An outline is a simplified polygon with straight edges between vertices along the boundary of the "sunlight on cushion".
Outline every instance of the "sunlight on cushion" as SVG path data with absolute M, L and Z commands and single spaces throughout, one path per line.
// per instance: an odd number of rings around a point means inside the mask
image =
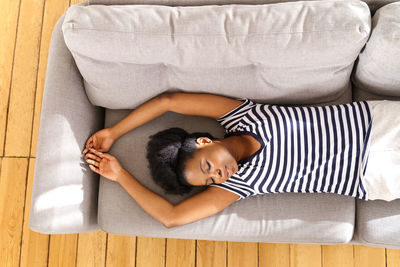
M 83 189 L 82 185 L 68 185 L 64 186 L 61 186 L 40 195 L 37 200 L 34 208 L 36 212 L 42 212 L 50 209 L 57 208 L 57 209 L 65 207 L 66 208 L 79 205 L 83 203 Z

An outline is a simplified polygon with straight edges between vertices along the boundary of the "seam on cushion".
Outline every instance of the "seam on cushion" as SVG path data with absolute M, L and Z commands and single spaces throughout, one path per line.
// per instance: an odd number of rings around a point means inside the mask
M 112 60 L 98 59 L 93 57 L 87 56 L 79 52 L 72 48 L 68 48 L 71 52 L 71 54 L 75 55 L 79 55 L 80 57 L 84 57 L 88 59 L 93 60 L 104 62 L 111 62 L 113 63 L 117 61 Z M 126 64 L 133 64 L 147 66 L 158 64 L 159 64 L 163 62 L 157 63 L 147 63 L 129 62 L 121 60 L 118 60 L 118 62 Z M 322 69 L 335 67 L 339 66 L 343 66 L 343 64 L 336 64 L 334 65 L 326 65 L 318 66 L 318 70 Z M 297 66 L 283 66 L 279 67 L 277 66 L 273 66 L 273 68 L 278 69 L 296 69 L 299 67 Z M 308 70 L 314 70 L 316 66 L 303 66 L 303 70 L 305 68 Z M 353 60 L 353 56 L 349 56 L 344 59 L 351 59 L 350 64 L 353 64 L 354 58 Z M 263 64 L 258 65 L 263 68 L 271 68 L 270 66 L 266 66 Z M 332 100 L 333 101 L 340 98 L 343 95 L 341 95 L 337 98 Z M 175 65 L 171 65 L 172 67 L 176 67 Z
M 91 31 L 113 32 L 125 33 L 129 34 L 148 35 L 172 36 L 229 36 L 238 36 L 257 35 L 261 35 L 266 36 L 270 35 L 291 34 L 305 33 L 324 32 L 340 32 L 353 31 L 354 27 L 345 28 L 340 30 L 329 30 L 311 31 L 289 32 L 283 32 L 267 33 L 269 34 L 263 33 L 257 33 L 237 34 L 229 35 L 224 33 L 216 34 L 195 34 L 187 33 L 189 34 L 184 33 L 180 34 L 169 34 L 151 33 L 135 32 L 115 31 L 99 29 L 94 29 L 80 28 L 73 26 L 70 28 L 75 30 L 75 29 Z

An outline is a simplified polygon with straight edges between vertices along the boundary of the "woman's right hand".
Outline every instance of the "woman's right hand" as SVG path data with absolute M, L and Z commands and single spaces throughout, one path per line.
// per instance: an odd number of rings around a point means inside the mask
M 108 152 L 115 140 L 114 139 L 112 135 L 111 130 L 110 128 L 105 128 L 95 133 L 87 140 L 85 149 L 83 151 L 84 154 L 89 151 L 90 148 L 93 148 L 98 151 L 103 152 Z

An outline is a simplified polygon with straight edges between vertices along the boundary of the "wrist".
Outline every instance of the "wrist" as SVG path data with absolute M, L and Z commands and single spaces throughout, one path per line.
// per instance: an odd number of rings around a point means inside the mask
M 130 175 L 123 167 L 118 173 L 116 177 L 116 182 L 119 182 L 117 183 L 122 184 L 127 178 L 128 180 Z
M 108 128 L 110 133 L 110 137 L 115 141 L 116 140 L 120 137 L 118 133 L 118 131 L 115 126 L 111 126 L 113 127 Z

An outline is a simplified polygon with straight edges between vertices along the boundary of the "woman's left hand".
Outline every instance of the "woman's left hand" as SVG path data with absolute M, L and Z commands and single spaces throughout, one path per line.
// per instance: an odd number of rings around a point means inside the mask
M 90 148 L 88 153 L 84 157 L 89 165 L 89 168 L 93 171 L 103 176 L 108 179 L 113 181 L 117 181 L 117 179 L 121 174 L 124 169 L 115 156 L 105 153 L 100 152 L 92 148 Z

